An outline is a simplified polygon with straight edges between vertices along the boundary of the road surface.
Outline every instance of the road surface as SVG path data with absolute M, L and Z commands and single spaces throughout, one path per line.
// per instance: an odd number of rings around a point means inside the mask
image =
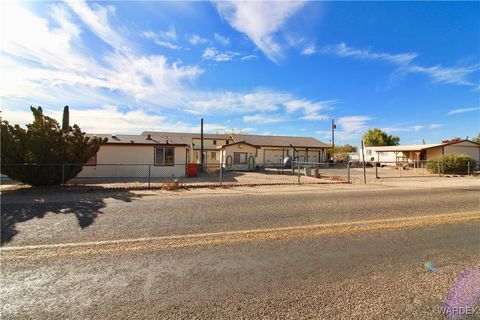
M 187 191 L 168 193 L 148 192 L 117 192 L 14 193 L 2 195 L 2 257 L 1 312 L 4 319 L 88 319 L 235 318 L 296 319 L 300 318 L 333 319 L 447 319 L 440 310 L 449 300 L 462 273 L 476 271 L 480 266 L 480 186 L 435 189 L 346 189 L 335 191 L 312 187 L 300 193 L 289 187 L 277 193 L 257 192 L 258 188 L 220 193 L 196 193 Z M 461 289 L 464 295 L 474 295 L 479 279 L 475 279 Z M 465 319 L 479 319 L 478 311 Z

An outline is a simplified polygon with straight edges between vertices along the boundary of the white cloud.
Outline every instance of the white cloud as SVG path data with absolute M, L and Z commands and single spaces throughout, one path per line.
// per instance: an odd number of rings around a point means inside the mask
M 282 1 L 276 2 L 260 1 L 256 2 L 252 1 L 220 1 L 216 3 L 219 14 L 235 29 L 240 32 L 245 33 L 266 56 L 272 61 L 277 62 L 281 57 L 281 53 L 282 47 L 274 38 L 275 33 L 282 29 L 288 19 L 304 6 L 305 2 L 301 1 Z
M 462 108 L 450 110 L 447 114 L 447 115 L 451 115 L 463 113 L 468 112 L 479 111 L 480 109 L 480 107 L 472 107 L 470 108 Z
M 225 37 L 217 33 L 214 33 L 214 40 L 221 44 L 221 45 L 226 46 L 230 45 L 230 39 L 227 37 Z
M 244 56 L 240 59 L 243 61 L 247 61 L 252 60 L 257 58 L 257 56 L 255 55 L 247 55 L 245 56 Z
M 53 6 L 52 11 L 60 28 L 55 28 L 45 19 L 37 16 L 16 4 L 9 4 L 3 23 L 2 40 L 2 49 L 5 54 L 0 57 L 2 65 L 2 77 L 10 81 L 2 81 L 2 96 L 11 99 L 34 99 L 40 102 L 55 103 L 61 96 L 64 104 L 69 101 L 83 101 L 89 104 L 115 103 L 111 98 L 116 95 L 121 98 L 123 104 L 145 101 L 150 105 L 171 105 L 177 101 L 188 83 L 201 74 L 203 70 L 195 66 L 186 66 L 176 63 L 169 63 L 166 57 L 159 55 L 145 56 L 137 52 L 127 40 L 116 33 L 109 24 L 107 14 L 115 10 L 95 5 L 96 10 L 91 10 L 85 3 L 74 3 L 75 11 L 69 11 L 69 7 L 62 5 Z M 91 49 L 85 46 L 80 37 L 82 30 L 79 25 L 74 25 L 71 15 L 76 12 L 80 12 L 82 21 L 86 21 L 88 28 L 93 28 L 105 42 L 117 47 L 110 52 L 106 51 L 99 61 L 95 60 Z M 146 32 L 147 37 L 152 35 Z
M 172 41 L 176 40 L 176 31 L 173 25 L 170 25 L 168 30 L 164 31 L 161 31 L 159 34 L 160 37 L 166 40 L 170 40 Z
M 298 111 L 301 111 L 303 114 L 302 119 L 310 121 L 321 121 L 325 120 L 329 117 L 318 112 L 321 110 L 329 110 L 338 102 L 335 100 L 329 100 L 314 102 L 304 99 L 292 99 L 285 102 L 286 112 L 291 113 Z
M 211 60 L 219 62 L 229 61 L 233 59 L 234 59 L 234 57 L 239 55 L 240 54 L 235 52 L 229 51 L 222 52 L 218 51 L 215 47 L 210 47 L 205 49 L 202 55 L 203 60 L 204 59 Z
M 355 140 L 355 139 L 359 140 L 364 132 L 368 128 L 367 123 L 373 119 L 369 116 L 361 115 L 359 116 L 351 116 L 341 117 L 336 121 L 338 128 L 335 133 L 339 140 Z
M 73 124 L 78 124 L 83 132 L 105 134 L 138 134 L 147 129 L 153 131 L 168 131 L 195 132 L 199 130 L 199 124 L 191 124 L 180 121 L 174 121 L 166 117 L 149 113 L 142 109 L 134 109 L 122 111 L 116 106 L 105 106 L 97 108 L 80 109 L 70 106 L 70 118 Z M 2 118 L 9 121 L 9 123 L 24 125 L 33 121 L 33 114 L 25 107 L 26 111 L 10 110 L 11 109 L 2 110 Z M 44 113 L 48 116 L 52 117 L 58 121 L 61 121 L 62 113 L 62 108 L 54 110 L 44 108 Z M 213 123 L 205 124 L 205 130 L 211 132 L 217 130 L 227 129 L 225 126 Z M 92 114 L 94 114 L 96 121 L 92 121 Z
M 478 65 L 474 65 L 463 67 L 445 67 L 439 66 L 429 67 L 425 67 L 413 65 L 408 67 L 403 71 L 407 73 L 422 73 L 427 75 L 431 78 L 433 82 L 451 84 L 474 86 L 476 84 L 472 82 L 467 78 L 472 74 L 480 69 L 480 64 L 476 64 Z
M 187 41 L 188 41 L 193 45 L 197 45 L 204 44 L 208 43 L 208 40 L 204 38 L 203 38 L 197 34 L 190 34 L 186 36 Z
M 303 55 L 311 55 L 317 53 L 316 48 L 314 44 L 311 44 L 309 45 L 302 50 L 301 53 Z
M 325 54 L 334 54 L 341 57 L 352 57 L 360 59 L 373 60 L 382 60 L 394 64 L 399 65 L 403 65 L 408 64 L 417 57 L 417 53 L 388 54 L 390 53 L 379 53 L 373 52 L 368 49 L 358 49 L 350 47 L 344 42 L 338 44 L 326 46 L 322 48 L 321 52 Z
M 265 114 L 256 114 L 254 115 L 249 115 L 243 116 L 243 120 L 245 123 L 264 124 L 269 124 L 283 122 L 285 121 L 285 119 L 278 116 L 274 116 Z
M 359 49 L 350 47 L 344 43 L 326 46 L 322 48 L 321 52 L 325 54 L 334 54 L 340 57 L 350 57 L 367 60 L 378 60 L 387 62 L 392 64 L 398 66 L 397 73 L 401 75 L 412 73 L 419 73 L 428 75 L 434 83 L 454 84 L 461 85 L 474 86 L 479 85 L 467 79 L 471 74 L 480 70 L 480 64 L 470 65 L 471 66 L 444 67 L 439 65 L 431 67 L 426 67 L 414 64 L 411 62 L 417 57 L 417 53 L 410 53 L 394 54 L 373 52 L 369 49 Z
M 154 41 L 157 44 L 164 47 L 175 50 L 179 50 L 183 48 L 182 47 L 171 42 L 170 40 L 175 40 L 176 36 L 175 29 L 171 29 L 170 31 L 161 32 L 157 34 L 151 31 L 146 31 L 141 34 L 144 38 Z

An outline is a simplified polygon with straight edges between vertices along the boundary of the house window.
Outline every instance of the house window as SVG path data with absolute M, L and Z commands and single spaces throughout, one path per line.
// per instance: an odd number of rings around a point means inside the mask
M 94 155 L 87 160 L 84 165 L 87 166 L 96 166 L 97 164 L 97 154 Z
M 217 145 L 217 140 L 213 140 L 213 145 Z
M 158 166 L 173 166 L 174 164 L 174 148 L 170 148 L 166 147 L 168 148 L 155 148 L 155 154 L 154 164 Z
M 242 165 L 247 164 L 247 153 L 235 152 L 234 153 L 234 164 L 237 165 Z
M 229 144 L 229 140 L 226 140 L 226 144 L 228 145 Z
M 366 153 L 366 155 L 371 155 L 372 154 L 372 150 L 367 150 Z
M 216 158 L 217 153 L 215 152 L 211 152 L 211 160 L 216 160 L 217 156 Z

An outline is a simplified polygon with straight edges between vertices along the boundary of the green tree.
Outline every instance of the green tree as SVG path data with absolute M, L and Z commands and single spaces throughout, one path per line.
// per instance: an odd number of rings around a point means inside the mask
M 473 139 L 474 142 L 479 143 L 480 143 L 480 133 L 478 133 L 476 138 Z
M 370 146 L 392 146 L 399 145 L 400 138 L 397 136 L 388 135 L 388 134 L 380 129 L 376 128 L 374 129 L 370 129 L 366 132 L 364 133 L 363 138 L 365 146 L 369 147 Z
M 35 186 L 48 185 L 58 185 L 78 175 L 82 169 L 82 164 L 96 154 L 102 144 L 106 143 L 107 139 L 103 139 L 86 137 L 77 124 L 63 131 L 56 120 L 44 115 L 41 107 L 36 108 L 30 107 L 35 120 L 24 129 L 17 124 L 13 126 L 4 120 L 1 124 L 1 173 L 15 180 Z
M 65 106 L 63 111 L 62 126 L 62 130 L 64 131 L 68 131 L 69 127 L 69 107 L 67 106 Z

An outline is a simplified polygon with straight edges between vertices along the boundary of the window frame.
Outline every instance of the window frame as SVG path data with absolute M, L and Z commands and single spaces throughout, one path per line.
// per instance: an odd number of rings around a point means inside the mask
M 247 165 L 248 163 L 248 153 L 246 152 L 234 152 L 233 160 L 233 164 L 236 165 Z M 245 156 L 245 162 L 241 162 L 241 161 L 240 155 L 244 154 Z M 236 160 L 236 157 L 237 153 L 239 156 L 239 161 L 237 164 Z
M 154 166 L 174 166 L 175 164 L 175 147 L 154 147 L 154 157 L 153 161 Z M 158 162 L 157 164 L 157 150 L 159 149 L 163 149 L 163 163 L 159 164 Z M 167 154 L 166 150 L 168 149 L 172 150 L 172 162 L 166 163 Z

